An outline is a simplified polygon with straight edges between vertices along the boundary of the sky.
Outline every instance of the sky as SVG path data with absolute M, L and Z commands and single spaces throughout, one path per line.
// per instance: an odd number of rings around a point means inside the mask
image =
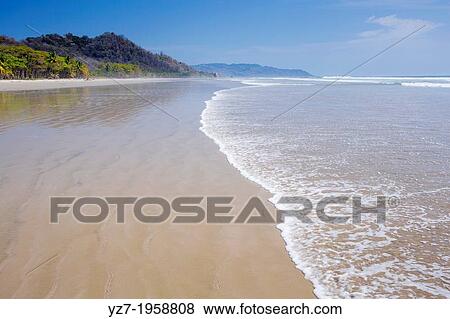
M 29 25 L 43 34 L 52 33 L 94 36 L 108 31 L 123 35 L 146 49 L 157 52 L 161 51 L 189 64 L 221 62 L 226 63 L 255 63 L 285 68 L 300 68 L 316 75 L 341 75 L 423 26 L 421 30 L 404 40 L 354 72 L 350 75 L 450 75 L 450 0 L 337 0 L 333 1 L 271 0 L 197 0 L 103 1 L 44 1 L 20 1 L 0 0 L 2 15 L 0 22 L 0 33 L 20 39 L 38 35 L 25 25 Z

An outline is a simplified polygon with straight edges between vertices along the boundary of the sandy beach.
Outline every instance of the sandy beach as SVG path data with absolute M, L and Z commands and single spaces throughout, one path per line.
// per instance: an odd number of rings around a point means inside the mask
M 124 84 L 124 85 L 144 83 L 161 82 L 165 82 L 175 80 L 180 81 L 184 79 L 166 78 L 93 78 L 88 80 L 82 79 L 50 79 L 22 80 L 4 80 L 0 81 L 0 92 L 13 91 L 19 91 L 42 90 L 67 88 L 84 87 L 108 86 Z
M 215 225 L 202 223 L 197 225 L 143 224 L 127 216 L 124 224 L 117 224 L 113 216 L 101 224 L 79 224 L 67 213 L 58 225 L 49 223 L 49 196 L 161 196 L 170 200 L 178 196 L 196 196 L 219 195 L 234 196 L 233 213 L 239 211 L 251 196 L 263 198 L 274 214 L 274 208 L 268 201 L 271 195 L 258 185 L 246 179 L 230 164 L 214 142 L 199 130 L 201 112 L 215 91 L 238 85 L 232 82 L 213 80 L 191 80 L 149 79 L 145 80 L 122 80 L 179 119 L 175 121 L 135 96 L 112 84 L 110 80 L 0 81 L 0 92 L 3 110 L 0 114 L 0 147 L 3 151 L 0 163 L 0 206 L 3 229 L 0 240 L 0 297 L 5 298 L 284 298 L 314 298 L 312 286 L 290 260 L 279 232 L 274 225 Z M 6 91 L 50 89 L 69 88 L 31 93 Z M 22 107 L 8 107 L 8 102 Z

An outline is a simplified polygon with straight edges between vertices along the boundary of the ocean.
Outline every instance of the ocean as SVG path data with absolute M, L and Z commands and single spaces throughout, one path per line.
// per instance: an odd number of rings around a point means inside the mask
M 202 114 L 202 131 L 216 142 L 231 164 L 240 170 L 243 175 L 267 189 L 273 194 L 272 200 L 276 205 L 280 196 L 299 196 L 309 199 L 315 206 L 321 199 L 331 196 L 361 197 L 364 205 L 371 206 L 378 195 L 394 200 L 387 208 L 385 224 L 378 224 L 373 216 L 364 216 L 361 224 L 353 224 L 350 220 L 343 224 L 326 223 L 311 214 L 312 223 L 304 223 L 294 217 L 287 217 L 283 223 L 278 225 L 290 256 L 297 266 L 313 284 L 318 297 L 366 298 L 371 297 L 410 298 L 450 298 L 450 202 L 450 77 L 346 77 L 276 119 L 278 115 L 336 79 L 336 77 L 312 78 L 275 78 L 233 79 L 241 82 L 244 86 L 216 92 Z M 329 214 L 349 215 L 348 205 L 333 205 L 328 208 Z

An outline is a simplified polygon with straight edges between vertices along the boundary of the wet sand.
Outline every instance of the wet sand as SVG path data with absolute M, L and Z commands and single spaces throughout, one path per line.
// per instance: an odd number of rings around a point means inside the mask
M 201 113 L 214 91 L 237 85 L 226 81 L 183 80 L 135 84 L 131 87 L 180 120 L 175 120 L 160 112 L 143 100 L 116 86 L 78 88 L 44 91 L 0 93 L 0 208 L 2 225 L 0 241 L 0 297 L 7 298 L 231 298 L 313 298 L 312 286 L 295 267 L 288 255 L 279 232 L 273 225 L 177 225 L 172 223 L 156 224 L 142 224 L 127 213 L 124 224 L 116 224 L 114 212 L 108 220 L 100 224 L 78 224 L 69 213 L 62 217 L 59 224 L 49 224 L 49 196 L 162 196 L 170 200 L 178 196 L 235 195 L 233 214 L 239 211 L 250 197 L 257 196 L 265 200 L 268 208 L 274 209 L 267 199 L 271 196 L 264 189 L 246 179 L 228 163 L 216 144 L 199 130 Z
M 18 80 L 0 80 L 0 92 L 13 91 L 45 90 L 52 89 L 70 88 L 79 87 L 107 86 L 124 84 L 125 85 L 143 83 L 149 83 L 171 81 L 175 80 L 180 82 L 184 79 L 160 78 L 127 78 L 123 79 L 117 78 L 118 79 L 104 78 L 94 78 L 89 80 L 81 79 L 54 79 Z

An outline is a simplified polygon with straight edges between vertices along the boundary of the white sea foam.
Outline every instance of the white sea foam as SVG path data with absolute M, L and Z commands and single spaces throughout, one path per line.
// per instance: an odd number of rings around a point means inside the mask
M 450 88 L 450 83 L 442 83 L 424 82 L 402 82 L 401 84 L 402 86 L 419 87 L 442 88 Z
M 306 86 L 315 85 L 312 83 L 297 83 L 275 82 L 273 81 L 267 82 L 255 80 L 243 80 L 239 82 L 247 85 L 256 86 Z
M 324 76 L 322 77 L 275 77 L 269 78 L 265 77 L 245 78 L 232 78 L 231 80 L 239 82 L 246 85 L 255 86 L 263 86 L 267 87 L 276 86 L 309 86 L 322 83 L 326 83 L 328 84 L 334 82 L 335 85 L 346 84 L 363 84 L 394 85 L 399 85 L 407 87 L 438 88 L 450 88 L 450 77 L 374 77 L 332 76 Z
M 445 235 L 428 236 L 427 232 L 438 229 L 442 233 L 449 224 L 450 217 L 437 211 L 440 206 L 433 207 L 448 197 L 450 190 L 445 186 L 448 180 L 444 177 L 422 185 L 418 188 L 407 179 L 399 183 L 397 174 L 386 178 L 384 157 L 405 157 L 402 149 L 405 145 L 413 149 L 408 153 L 417 152 L 413 146 L 418 140 L 411 134 L 409 122 L 396 121 L 387 125 L 405 134 L 391 141 L 390 148 L 381 148 L 370 157 L 366 150 L 351 146 L 376 138 L 371 147 L 383 146 L 387 137 L 369 134 L 371 122 L 358 124 L 358 119 L 349 119 L 350 129 L 359 124 L 357 133 L 346 134 L 346 123 L 339 123 L 334 117 L 341 114 L 342 119 L 349 118 L 342 105 L 347 106 L 345 94 L 353 98 L 355 92 L 347 88 L 333 92 L 340 106 L 336 115 L 332 104 L 326 111 L 318 110 L 317 117 L 300 111 L 300 117 L 294 114 L 288 117 L 296 120 L 294 127 L 289 125 L 290 121 L 270 124 L 271 111 L 282 109 L 298 91 L 308 93 L 308 86 L 295 87 L 284 84 L 284 80 L 244 80 L 246 86 L 216 92 L 212 99 L 206 102 L 206 107 L 201 116 L 202 131 L 216 142 L 230 163 L 249 179 L 261 185 L 275 195 L 270 199 L 282 210 L 282 205 L 276 204 L 281 195 L 303 195 L 314 201 L 324 196 L 360 193 L 370 197 L 379 194 L 395 195 L 406 202 L 394 210 L 388 226 L 372 224 L 335 226 L 321 223 L 306 225 L 293 218 L 287 218 L 283 224 L 278 225 L 285 242 L 289 254 L 296 265 L 314 285 L 317 297 L 414 297 L 421 296 L 450 297 L 450 292 L 441 285 L 450 275 L 447 254 L 443 249 L 447 244 Z M 443 170 L 448 149 L 445 140 L 437 140 L 439 136 L 427 138 L 417 149 L 430 146 L 437 153 L 442 152 L 443 159 L 432 157 L 433 166 Z M 414 250 L 416 246 L 399 246 L 399 241 L 414 240 L 420 239 L 420 251 Z M 374 107 L 385 106 L 382 96 L 373 95 L 374 89 L 368 88 L 372 101 L 381 102 Z M 297 123 L 313 123 L 314 130 L 304 131 Z M 370 119 L 375 122 L 372 130 L 380 129 L 376 116 L 384 113 L 379 110 Z M 346 152 L 340 154 L 340 149 L 330 144 L 330 140 L 345 145 Z M 323 159 L 323 146 L 327 144 L 327 159 Z M 395 167 L 396 170 L 411 171 L 411 168 Z M 364 155 L 350 166 L 347 162 Z M 372 163 L 366 167 L 365 160 L 381 166 L 375 168 Z M 359 113 L 350 108 L 348 112 L 352 116 Z M 332 172 L 333 164 L 341 169 Z M 434 263 L 423 263 L 424 258 Z M 418 135 L 423 137 L 424 132 L 418 131 Z M 406 113 L 399 110 L 399 117 Z M 333 137 L 337 134 L 341 134 L 337 140 Z M 265 85 L 271 81 L 276 85 Z M 349 159 L 345 153 L 353 154 Z M 361 179 L 356 172 L 364 175 Z M 326 100 L 326 105 L 330 105 L 330 100 Z M 442 110 L 447 110 L 444 102 Z
M 404 76 L 406 77 L 387 76 L 383 77 L 379 76 L 344 76 L 344 77 L 335 75 L 337 76 L 325 76 L 322 78 L 327 79 L 335 79 L 339 78 L 348 79 L 372 80 L 380 80 L 401 81 L 415 81 L 419 80 L 428 81 L 445 81 L 450 82 L 450 77 L 410 77 Z

